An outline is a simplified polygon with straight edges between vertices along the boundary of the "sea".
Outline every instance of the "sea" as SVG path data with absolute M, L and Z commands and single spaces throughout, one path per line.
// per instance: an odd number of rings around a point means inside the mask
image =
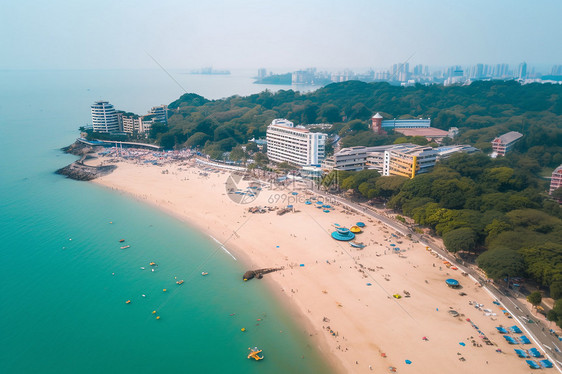
M 234 72 L 230 75 L 190 75 L 183 71 L 146 70 L 0 70 L 0 372 L 8 374 L 47 373 L 66 374 L 111 373 L 331 373 L 330 368 L 314 348 L 303 327 L 297 326 L 282 302 L 272 297 L 263 281 L 242 282 L 242 275 L 246 268 L 225 251 L 204 232 L 198 231 L 173 217 L 118 192 L 90 183 L 70 180 L 53 172 L 74 161 L 76 157 L 62 152 L 60 148 L 72 143 L 79 135 L 78 128 L 90 122 L 90 105 L 97 100 L 108 100 L 118 109 L 144 114 L 153 106 L 170 103 L 186 92 L 197 93 L 209 99 L 294 88 L 289 86 L 266 86 L 253 84 L 251 71 Z M 264 360 L 256 361 L 247 359 L 250 346 L 263 349 Z M 315 87 L 300 87 L 307 91 Z

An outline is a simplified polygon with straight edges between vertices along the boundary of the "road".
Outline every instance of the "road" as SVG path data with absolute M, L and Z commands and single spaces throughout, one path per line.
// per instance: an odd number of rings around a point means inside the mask
M 550 328 L 533 316 L 525 304 L 520 301 L 516 298 L 515 291 L 509 291 L 509 294 L 501 291 L 496 286 L 482 278 L 479 273 L 469 266 L 463 264 L 459 264 L 457 259 L 430 239 L 416 233 L 407 226 L 396 221 L 389 217 L 366 206 L 317 190 L 313 190 L 312 192 L 339 203 L 380 221 L 392 228 L 405 235 L 411 235 L 411 238 L 429 247 L 445 259 L 455 264 L 462 271 L 466 272 L 476 282 L 480 282 L 492 297 L 500 302 L 509 312 L 518 323 L 527 336 L 543 351 L 545 355 L 555 366 L 558 371 L 562 374 L 562 356 L 561 352 L 562 342 L 554 335 L 550 333 Z M 527 322 L 530 318 L 533 322 Z

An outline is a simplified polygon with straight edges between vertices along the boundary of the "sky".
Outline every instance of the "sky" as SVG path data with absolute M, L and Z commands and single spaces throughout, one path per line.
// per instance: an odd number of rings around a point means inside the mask
M 211 66 L 218 69 L 264 68 L 281 70 L 313 67 L 331 69 L 383 68 L 408 60 L 410 66 L 418 64 L 437 66 L 508 63 L 514 66 L 525 60 L 529 65 L 546 65 L 562 64 L 562 47 L 560 49 L 562 0 L 475 0 L 471 1 L 431 0 L 349 0 L 345 1 L 315 0 L 204 0 L 87 0 L 2 0 L 0 7 L 0 69 L 94 69 L 159 68 L 154 60 L 166 68 L 189 69 Z

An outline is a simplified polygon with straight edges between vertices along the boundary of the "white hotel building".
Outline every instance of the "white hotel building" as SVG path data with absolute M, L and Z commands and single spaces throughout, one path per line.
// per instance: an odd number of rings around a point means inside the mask
M 120 131 L 119 126 L 118 117 L 113 105 L 106 101 L 96 101 L 91 107 L 92 125 L 94 133 L 95 132 L 111 133 Z
M 319 164 L 325 159 L 325 144 L 327 135 L 323 133 L 314 133 L 302 127 L 295 127 L 293 123 L 285 119 L 274 119 L 268 127 L 267 132 L 267 155 L 271 161 L 278 162 L 288 162 L 295 165 L 301 166 Z

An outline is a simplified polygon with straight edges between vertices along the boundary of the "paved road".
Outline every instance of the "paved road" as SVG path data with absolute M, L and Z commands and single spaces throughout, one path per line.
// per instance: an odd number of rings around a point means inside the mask
M 536 345 L 545 352 L 546 357 L 553 363 L 558 371 L 562 374 L 562 356 L 560 348 L 562 348 L 562 342 L 554 335 L 550 333 L 550 327 L 546 326 L 535 318 L 525 305 L 516 298 L 512 291 L 508 294 L 504 293 L 494 285 L 485 281 L 473 268 L 458 263 L 459 261 L 429 238 L 416 233 L 407 226 L 398 222 L 387 216 L 366 206 L 320 191 L 314 190 L 313 192 L 317 194 L 336 201 L 343 205 L 347 206 L 382 222 L 405 235 L 410 234 L 413 240 L 417 240 L 423 244 L 428 246 L 445 259 L 458 265 L 459 269 L 465 272 L 475 280 L 480 282 L 493 298 L 497 299 L 511 314 L 523 329 L 525 333 L 535 344 L 529 346 L 529 348 Z M 527 318 L 534 322 L 526 322 Z

